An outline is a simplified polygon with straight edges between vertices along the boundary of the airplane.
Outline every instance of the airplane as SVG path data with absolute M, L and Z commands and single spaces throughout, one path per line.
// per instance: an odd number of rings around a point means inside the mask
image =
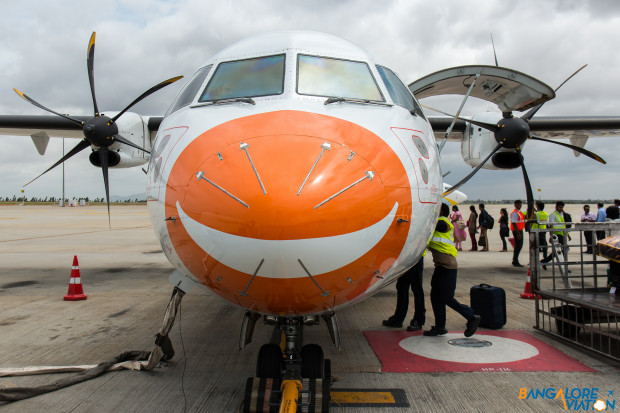
M 451 206 L 461 204 L 467 201 L 467 195 L 463 192 L 457 190 L 453 190 L 448 194 L 443 196 L 443 202 Z M 443 193 L 446 194 L 452 187 L 452 186 L 444 182 L 443 185 Z
M 82 138 L 78 145 L 43 174 L 88 147 L 91 164 L 102 168 L 109 216 L 108 169 L 148 164 L 146 178 L 147 202 L 153 227 L 164 253 L 175 269 L 170 278 L 176 291 L 187 292 L 197 283 L 245 311 L 239 343 L 243 349 L 251 340 L 255 324 L 261 317 L 282 332 L 284 344 L 266 343 L 258 353 L 256 378 L 282 380 L 280 403 L 297 404 L 303 377 L 329 382 L 329 364 L 318 345 L 301 345 L 303 327 L 325 321 L 334 344 L 340 348 L 336 311 L 362 301 L 396 279 L 419 260 L 434 229 L 444 196 L 462 197 L 457 190 L 466 180 L 451 187 L 443 183 L 438 139 L 462 140 L 464 159 L 477 169 L 490 166 L 499 170 L 522 167 L 530 204 L 531 189 L 520 151 L 525 143 L 542 129 L 548 136 L 585 133 L 618 134 L 620 118 L 602 118 L 530 119 L 542 104 L 556 96 L 553 89 L 532 77 L 502 67 L 464 66 L 435 73 L 407 86 L 386 64 L 347 40 L 325 33 L 302 31 L 279 31 L 255 35 L 229 46 L 206 61 L 185 84 L 164 116 L 144 116 L 127 111 L 134 103 L 181 78 L 171 78 L 151 88 L 120 112 L 99 112 L 94 87 L 94 32 L 88 45 L 87 66 L 94 110 L 94 116 L 71 116 L 52 111 L 17 89 L 18 96 L 55 116 L 0 116 L 0 134 L 31 136 L 39 152 L 43 154 L 50 136 Z M 466 119 L 458 117 L 427 117 L 417 99 L 445 93 L 470 95 L 495 102 L 503 114 L 481 115 Z M 559 144 L 593 157 L 599 157 L 577 145 Z M 514 117 L 511 112 L 529 110 L 526 120 Z

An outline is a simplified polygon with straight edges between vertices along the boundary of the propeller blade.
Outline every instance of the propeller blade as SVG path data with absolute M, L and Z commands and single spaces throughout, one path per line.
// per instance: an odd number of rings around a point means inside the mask
M 583 148 L 573 145 L 553 140 L 542 138 L 531 134 L 530 139 L 542 141 L 562 146 L 572 149 L 599 162 L 603 164 L 607 164 L 605 160 L 596 154 Z
M 426 105 L 422 104 L 421 105 L 429 109 L 453 118 L 455 118 L 480 127 L 487 130 L 494 132 L 498 129 L 497 125 L 476 121 L 469 119 L 462 118 L 442 111 Z
M 559 89 L 567 82 L 573 77 L 587 66 L 587 64 L 585 64 L 571 75 L 555 89 L 556 93 L 558 89 Z
M 94 62 L 95 42 L 96 32 L 93 32 L 89 41 L 88 49 L 87 54 L 87 68 L 90 86 L 93 103 L 94 111 L 94 116 L 99 118 L 99 113 L 95 95 L 94 74 Z
M 524 159 L 519 150 L 517 150 L 517 154 L 519 155 L 520 163 L 524 179 L 526 190 L 527 208 L 527 212 L 526 219 L 533 219 L 534 217 L 533 211 L 534 207 L 534 199 L 531 185 L 524 163 Z
M 495 61 L 496 68 L 497 67 L 499 67 L 497 56 L 492 33 L 491 32 L 491 37 L 492 45 Z
M 521 117 L 523 120 L 528 121 L 534 116 L 543 105 L 546 102 L 544 102 L 540 104 L 531 109 L 525 114 Z M 588 65 L 586 64 L 580 68 L 576 71 L 559 85 L 555 90 L 557 92 L 562 86 L 583 69 Z
M 171 78 L 160 83 L 154 86 L 145 92 L 137 98 L 132 102 L 125 108 L 110 120 L 110 123 L 113 123 L 123 114 L 130 108 L 143 99 L 155 92 L 183 78 L 183 76 L 176 76 L 178 77 Z
M 28 185 L 37 179 L 44 174 L 48 172 L 65 161 L 81 151 L 86 148 L 90 146 L 90 142 L 83 140 L 70 151 L 58 161 L 45 171 L 32 180 L 25 184 L 24 187 Z
M 522 116 L 521 117 L 523 120 L 528 121 L 537 113 L 539 109 L 543 106 L 544 102 L 540 104 L 531 109 Z
M 112 135 L 112 139 L 119 142 L 137 149 L 150 154 L 150 151 L 147 150 L 135 144 L 122 136 L 118 134 Z
M 84 122 L 70 117 L 70 116 L 59 113 L 44 106 L 34 100 L 22 92 L 15 88 L 13 90 L 21 97 L 25 100 L 31 104 L 44 110 L 54 114 L 62 117 L 82 127 L 84 124 Z
M 108 168 L 109 163 L 108 158 L 108 147 L 100 147 L 98 152 L 99 152 L 100 159 L 103 176 L 106 195 L 106 198 L 108 214 L 109 225 L 111 228 L 110 213 L 110 202 L 109 191 Z
M 451 187 L 450 189 L 443 193 L 443 196 L 447 196 L 454 191 L 464 184 L 483 167 L 483 165 L 503 146 L 500 142 L 494 149 L 473 171 L 460 181 L 456 184 Z

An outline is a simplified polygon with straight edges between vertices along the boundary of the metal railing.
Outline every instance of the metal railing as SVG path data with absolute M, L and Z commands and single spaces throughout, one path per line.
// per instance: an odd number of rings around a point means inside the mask
M 570 228 L 558 228 L 561 224 L 549 224 L 548 229 L 530 229 L 530 270 L 532 291 L 536 296 L 536 329 L 566 341 L 620 361 L 620 295 L 610 294 L 610 289 L 607 285 L 609 261 L 597 255 L 597 232 L 605 231 L 605 235 L 620 232 L 620 223 L 572 223 Z M 545 250 L 552 256 L 548 262 L 540 259 Z M 541 238 L 548 242 L 548 246 L 541 242 Z M 560 237 L 552 233 L 559 233 Z

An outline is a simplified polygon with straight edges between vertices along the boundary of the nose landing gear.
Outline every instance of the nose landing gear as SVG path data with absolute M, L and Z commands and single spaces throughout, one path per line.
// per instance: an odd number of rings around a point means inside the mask
M 331 364 L 329 359 L 325 359 L 322 348 L 315 344 L 309 344 L 302 346 L 303 326 L 318 323 L 318 317 L 314 318 L 303 317 L 269 318 L 265 317 L 265 322 L 275 324 L 271 342 L 261 346 L 257 359 L 256 376 L 247 379 L 244 403 L 244 412 L 279 412 L 283 413 L 306 412 L 329 412 L 331 377 Z M 283 343 L 284 350 L 280 345 L 275 343 Z

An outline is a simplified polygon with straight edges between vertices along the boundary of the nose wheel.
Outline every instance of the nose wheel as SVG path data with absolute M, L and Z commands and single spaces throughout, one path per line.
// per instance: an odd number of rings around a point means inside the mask
M 329 413 L 331 376 L 331 364 L 329 359 L 325 359 L 323 351 L 319 345 L 313 344 L 301 346 L 304 322 L 308 320 L 300 317 L 277 318 L 272 337 L 272 342 L 262 345 L 259 351 L 256 366 L 256 377 L 251 377 L 247 379 L 244 403 L 244 412 L 324 412 Z M 284 350 L 277 342 L 284 343 Z
M 282 373 L 283 353 L 280 346 L 274 343 L 267 343 L 260 347 L 257 359 L 256 377 L 267 379 L 282 379 Z

